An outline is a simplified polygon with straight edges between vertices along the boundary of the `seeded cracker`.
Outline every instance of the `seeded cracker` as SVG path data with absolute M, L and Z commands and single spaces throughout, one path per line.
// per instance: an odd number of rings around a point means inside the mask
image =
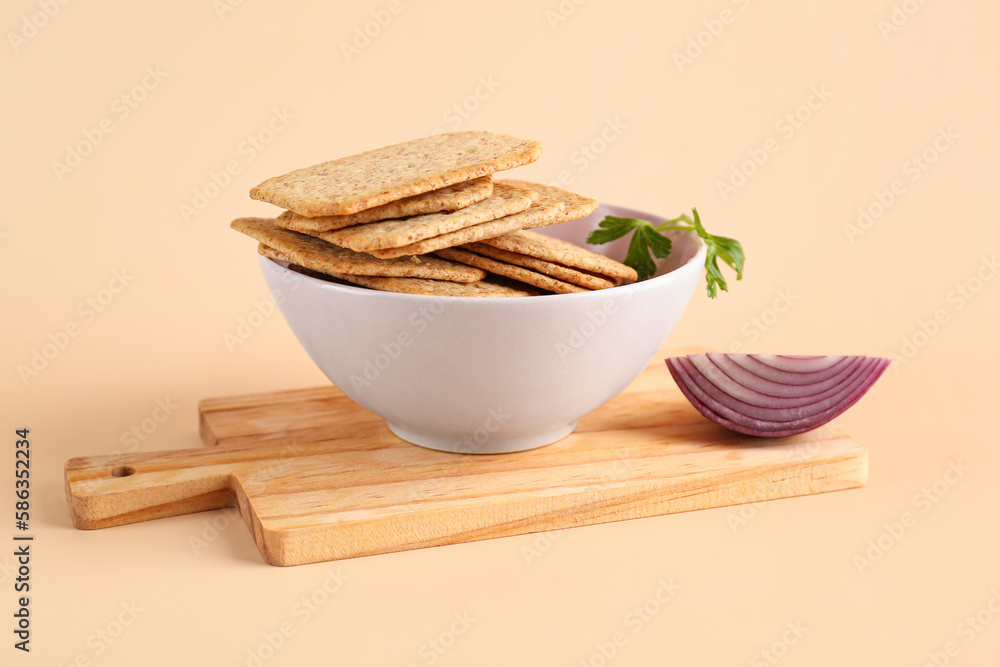
M 611 280 L 565 266 L 533 257 L 496 248 L 481 242 L 461 246 L 461 248 L 503 262 L 523 267 L 550 276 L 559 280 L 593 290 L 615 287 L 617 283 Z
M 500 183 L 533 190 L 541 195 L 565 204 L 565 209 L 558 219 L 554 221 L 554 224 L 571 221 L 583 218 L 594 212 L 599 206 L 599 202 L 594 199 L 580 195 L 558 187 L 521 180 L 509 179 L 503 179 Z
M 491 238 L 511 231 L 551 224 L 563 210 L 565 204 L 540 196 L 538 200 L 527 210 L 488 222 L 445 234 L 402 247 L 370 251 L 372 255 L 382 258 L 392 258 L 410 255 L 420 255 L 442 249 Z
M 293 265 L 296 263 L 288 256 L 275 249 L 268 246 L 263 243 L 258 243 L 258 254 L 276 260 L 286 262 Z
M 476 254 L 460 248 L 445 248 L 434 252 L 438 256 L 485 270 L 497 275 L 503 276 L 556 293 L 570 293 L 591 291 L 586 289 L 516 265 L 510 264 Z
M 533 162 L 541 153 L 541 143 L 490 132 L 471 131 L 440 134 L 369 151 L 312 166 L 267 180 L 250 190 L 251 198 L 268 202 L 308 217 L 350 214 L 394 201 Z
M 520 285 L 511 281 L 490 277 L 475 282 L 467 283 L 431 279 L 366 276 L 331 273 L 327 275 L 361 286 L 381 291 L 437 296 L 478 297 L 502 297 L 533 296 L 540 293 L 527 285 Z M 265 247 L 261 253 L 266 255 L 273 250 Z
M 517 286 L 489 278 L 471 283 L 462 283 L 439 280 L 431 280 L 412 278 L 373 277 L 344 275 L 342 279 L 367 287 L 378 290 L 437 296 L 480 297 L 513 297 L 538 295 L 537 290 L 532 290 L 526 286 Z
M 539 196 L 535 191 L 496 183 L 490 197 L 457 211 L 430 214 L 402 219 L 379 221 L 321 233 L 320 237 L 331 243 L 360 252 L 367 252 L 388 248 L 396 248 L 513 214 L 528 209 Z
M 488 278 L 472 283 L 464 283 L 414 278 L 402 278 L 362 276 L 343 274 L 327 273 L 327 275 L 362 286 L 382 291 L 440 296 L 495 297 L 530 296 L 537 295 L 538 291 L 532 291 L 526 286 L 522 287 Z M 263 244 L 259 244 L 258 249 L 259 254 L 276 260 L 290 262 L 289 258 L 278 251 Z
M 531 231 L 524 230 L 511 232 L 492 238 L 487 238 L 483 243 L 498 248 L 579 269 L 618 279 L 635 281 L 638 277 L 634 269 L 604 256 L 568 242 Z
M 257 240 L 262 244 L 279 252 L 292 263 L 330 275 L 352 274 L 370 276 L 424 278 L 469 283 L 482 279 L 486 272 L 461 264 L 448 262 L 439 258 L 420 258 L 416 262 L 405 259 L 384 260 L 338 247 L 314 237 L 276 228 L 270 218 L 240 218 L 231 223 L 232 228 Z
M 347 215 L 324 216 L 309 218 L 287 210 L 276 218 L 276 227 L 311 234 L 377 221 L 460 209 L 485 199 L 491 195 L 493 190 L 493 182 L 491 176 L 485 176 L 378 206 Z

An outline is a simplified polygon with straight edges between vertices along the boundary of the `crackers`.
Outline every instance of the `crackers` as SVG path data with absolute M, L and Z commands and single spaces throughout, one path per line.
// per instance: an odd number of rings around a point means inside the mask
M 505 263 L 523 267 L 559 280 L 590 289 L 606 289 L 618 285 L 615 281 L 596 275 L 530 256 L 511 252 L 494 247 L 481 242 L 475 242 L 460 247 L 473 252 Z
M 434 252 L 440 257 L 476 267 L 497 275 L 504 276 L 555 293 L 568 293 L 589 291 L 583 288 L 528 269 L 523 267 L 482 256 L 461 248 L 446 248 Z
M 524 230 L 511 232 L 503 235 L 485 240 L 484 243 L 493 247 L 590 272 L 622 280 L 637 280 L 638 276 L 635 270 L 628 266 L 600 254 L 562 240 L 531 231 Z
M 542 151 L 539 143 L 491 132 L 455 132 L 406 142 L 322 163 L 267 180 L 251 190 L 251 197 L 286 208 L 275 218 L 240 218 L 231 223 L 233 228 L 256 239 L 260 255 L 288 263 L 293 270 L 377 290 L 444 296 L 505 297 L 577 293 L 611 288 L 638 278 L 634 269 L 589 250 L 530 230 L 586 217 L 598 209 L 598 201 L 561 188 L 519 179 L 493 180 L 493 173 L 534 161 Z
M 544 198 L 540 198 L 526 210 L 491 221 L 434 237 L 412 244 L 395 248 L 373 250 L 369 251 L 372 255 L 382 258 L 392 258 L 429 253 L 440 249 L 489 238 L 511 231 L 549 224 L 556 219 L 563 209 L 563 204 Z
M 563 203 L 565 208 L 559 217 L 555 220 L 553 224 L 581 219 L 591 214 L 598 208 L 599 204 L 597 200 L 574 193 L 559 187 L 521 180 L 506 179 L 498 182 L 504 184 L 533 190 L 544 197 Z
M 325 275 L 350 283 L 382 291 L 439 296 L 496 297 L 532 296 L 540 293 L 512 282 L 501 282 L 491 277 L 471 282 L 460 282 L 444 280 L 406 277 L 370 276 L 343 274 L 327 271 Z M 279 251 L 260 243 L 257 250 L 261 255 L 281 261 L 289 262 L 292 267 L 311 275 L 317 272 L 295 264 L 289 257 Z
M 360 252 L 365 252 L 407 246 L 423 240 L 508 216 L 528 209 L 539 196 L 534 190 L 496 183 L 490 197 L 456 211 L 416 216 L 400 219 L 387 220 L 321 233 L 323 240 Z M 406 252 L 401 254 L 417 254 Z
M 469 283 L 485 278 L 485 272 L 459 263 L 448 262 L 434 257 L 420 258 L 416 261 L 401 259 L 390 260 L 380 259 L 329 244 L 320 239 L 275 227 L 273 218 L 240 218 L 231 223 L 232 228 L 254 238 L 263 245 L 279 252 L 284 260 L 317 271 L 331 275 L 351 274 L 370 276 L 418 278 L 446 280 Z
M 471 283 L 463 283 L 429 279 L 378 277 L 343 275 L 342 279 L 362 286 L 384 291 L 435 296 L 475 297 L 486 298 L 532 296 L 540 293 L 536 290 L 532 290 L 522 286 L 497 280 L 491 277 Z
M 250 191 L 251 198 L 271 203 L 307 217 L 345 215 L 533 162 L 540 156 L 542 148 L 540 143 L 491 132 L 470 131 L 439 134 L 393 145 L 326 162 L 266 180 Z
M 493 182 L 490 175 L 451 185 L 424 193 L 346 215 L 324 216 L 309 218 L 288 210 L 276 218 L 276 225 L 281 228 L 307 233 L 323 232 L 376 221 L 455 210 L 469 206 L 489 197 L 493 191 Z

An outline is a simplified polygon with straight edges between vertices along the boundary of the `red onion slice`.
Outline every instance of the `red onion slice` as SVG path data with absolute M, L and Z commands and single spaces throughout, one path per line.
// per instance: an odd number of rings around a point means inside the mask
M 751 354 L 747 356 L 774 368 L 791 372 L 799 372 L 803 373 L 821 371 L 839 362 L 846 357 L 842 355 L 822 355 L 808 356 L 761 354 Z
M 841 356 L 838 361 L 821 370 L 804 372 L 787 371 L 767 364 L 757 359 L 752 355 L 729 355 L 718 353 L 709 353 L 708 357 L 721 366 L 720 361 L 731 367 L 737 367 L 742 368 L 755 375 L 770 380 L 787 384 L 809 384 L 816 381 L 825 379 L 842 371 L 845 365 L 855 363 L 858 358 Z
M 818 427 L 837 417 L 859 400 L 888 367 L 889 359 L 859 355 L 796 356 L 727 354 L 714 353 L 667 358 L 666 364 L 685 397 L 707 418 L 729 429 L 751 436 L 778 437 L 801 433 Z
M 863 359 L 854 359 L 844 370 L 845 372 L 805 385 L 776 382 L 752 373 L 734 364 L 729 366 L 729 371 L 738 377 L 729 374 L 707 355 L 692 355 L 687 358 L 698 368 L 701 375 L 725 392 L 749 403 L 766 407 L 781 407 L 771 405 L 773 399 L 787 399 L 798 402 L 808 401 L 808 396 L 819 394 L 833 390 L 847 379 L 846 373 L 854 372 Z
M 796 399 L 775 399 L 768 396 L 764 406 L 742 401 L 733 395 L 719 394 L 718 387 L 701 376 L 690 359 L 680 358 L 675 361 L 685 370 L 693 393 L 706 405 L 719 414 L 738 421 L 738 415 L 770 421 L 791 421 L 807 417 L 831 408 L 847 398 L 859 385 L 863 383 L 877 362 L 875 359 L 864 360 L 863 364 L 855 364 L 856 370 L 847 375 L 844 382 L 825 392 Z M 744 388 L 744 393 L 751 390 Z

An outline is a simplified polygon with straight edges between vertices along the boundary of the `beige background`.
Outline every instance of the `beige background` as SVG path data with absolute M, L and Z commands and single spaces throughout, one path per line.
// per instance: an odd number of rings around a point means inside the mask
M 13 556 L 0 556 L 0 664 L 249 665 L 263 651 L 265 665 L 362 664 L 383 665 L 604 664 L 600 648 L 621 631 L 626 640 L 607 664 L 993 665 L 1000 650 L 1000 539 L 997 535 L 996 340 L 1000 286 L 996 273 L 996 150 L 1000 142 L 1000 3 L 885 0 L 826 4 L 725 0 L 697 3 L 373 1 L 346 3 L 199 0 L 157 4 L 12 0 L 4 3 L 2 173 L 6 211 L 1 221 L 3 445 L 12 452 L 15 427 L 30 426 L 33 446 L 32 649 L 28 657 L 12 649 Z M 749 255 L 746 278 L 712 303 L 699 291 L 666 347 L 694 345 L 753 351 L 897 355 L 895 367 L 838 424 L 871 449 L 871 484 L 861 490 L 287 569 L 264 566 L 244 526 L 218 511 L 87 533 L 72 529 L 62 496 L 62 464 L 75 455 L 198 447 L 196 404 L 206 397 L 316 385 L 324 382 L 277 314 L 235 348 L 225 340 L 267 295 L 251 243 L 227 228 L 230 218 L 272 212 L 246 192 L 269 175 L 439 129 L 490 129 L 541 140 L 546 152 L 519 177 L 564 181 L 589 196 L 669 215 L 697 206 L 710 231 L 741 238 Z M 13 474 L 0 473 L 0 545 L 13 537 Z M 37 375 L 19 373 L 51 341 L 64 341 Z M 654 598 L 670 581 L 680 588 L 666 605 Z M 658 612 L 639 622 L 631 609 L 647 604 Z M 143 424 L 152 432 L 130 441 L 128 431 Z M 60 167 L 79 144 L 86 157 Z M 876 215 L 858 226 L 859 207 Z

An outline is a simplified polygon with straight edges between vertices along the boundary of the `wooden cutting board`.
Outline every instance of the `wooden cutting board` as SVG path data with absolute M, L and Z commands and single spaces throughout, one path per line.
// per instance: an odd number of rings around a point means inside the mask
M 621 394 L 580 421 L 577 431 L 559 442 L 530 451 L 492 455 L 466 455 L 433 451 L 404 442 L 389 431 L 384 421 L 353 402 L 333 386 L 201 401 L 200 432 L 208 448 L 76 458 L 66 462 L 66 486 L 74 523 L 78 528 L 94 529 L 237 505 L 267 564 L 288 566 L 845 489 L 864 485 L 867 480 L 867 450 L 830 426 L 798 436 L 772 440 L 754 439 L 732 433 L 704 419 L 683 397 L 659 359 Z

